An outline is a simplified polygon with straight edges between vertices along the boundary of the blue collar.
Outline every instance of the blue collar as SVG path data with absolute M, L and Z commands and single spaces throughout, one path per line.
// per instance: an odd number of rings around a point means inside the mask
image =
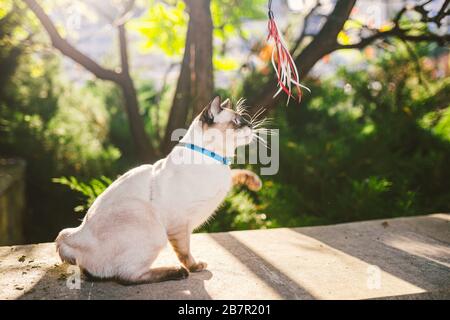
M 225 165 L 227 165 L 231 164 L 233 158 L 229 157 L 223 157 L 219 155 L 214 152 L 209 150 L 202 147 L 200 147 L 191 143 L 184 143 L 180 142 L 179 145 L 203 154 L 207 156 L 216 160 Z

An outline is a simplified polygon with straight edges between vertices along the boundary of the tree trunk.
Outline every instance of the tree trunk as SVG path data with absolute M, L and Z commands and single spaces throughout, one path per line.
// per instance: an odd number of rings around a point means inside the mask
M 152 146 L 146 133 L 143 119 L 139 111 L 139 104 L 137 98 L 137 93 L 132 79 L 129 73 L 129 67 L 127 47 L 127 42 L 125 25 L 118 25 L 119 44 L 121 63 L 120 79 L 117 83 L 120 87 L 122 91 L 131 134 L 133 140 L 136 153 L 139 160 L 145 162 L 152 162 L 156 160 L 156 153 Z
M 210 0 L 185 0 L 189 13 L 189 20 L 186 38 L 185 49 L 179 77 L 165 133 L 163 148 L 164 153 L 167 154 L 176 142 L 171 141 L 171 135 L 174 130 L 180 128 L 185 128 L 187 125 L 208 103 L 212 98 L 214 85 L 213 80 L 213 67 L 212 63 L 213 49 L 212 33 L 213 29 L 210 7 Z
M 190 94 L 191 90 L 190 71 L 190 66 L 189 68 L 191 57 L 190 52 L 190 48 L 192 28 L 191 23 L 189 23 L 186 38 L 186 44 L 183 59 L 175 93 L 173 99 L 172 106 L 169 115 L 168 121 L 166 126 L 164 140 L 162 146 L 164 155 L 171 151 L 173 144 L 171 140 L 171 135 L 174 130 L 178 128 L 184 128 L 185 126 L 189 108 L 190 108 Z
M 210 0 L 186 0 L 193 23 L 192 42 L 190 46 L 191 63 L 195 64 L 191 68 L 191 79 L 192 101 L 193 111 L 191 119 L 199 114 L 212 98 L 214 86 L 213 77 L 213 65 L 212 61 L 213 55 L 213 27 L 210 9 Z
M 145 130 L 144 122 L 142 116 L 139 112 L 139 108 L 136 91 L 134 87 L 132 79 L 130 77 L 124 76 L 119 85 L 122 91 L 125 107 L 125 109 L 130 127 L 130 132 L 134 145 L 137 158 L 142 162 L 150 163 L 156 160 L 157 155 L 150 142 Z

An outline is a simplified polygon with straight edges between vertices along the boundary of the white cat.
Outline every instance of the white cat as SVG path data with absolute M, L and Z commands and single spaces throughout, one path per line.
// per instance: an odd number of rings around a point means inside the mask
M 80 226 L 62 230 L 56 240 L 57 251 L 63 261 L 77 265 L 88 275 L 98 278 L 113 278 L 124 284 L 145 283 L 186 278 L 189 272 L 203 271 L 207 265 L 194 259 L 190 252 L 190 236 L 193 230 L 204 223 L 208 219 L 223 200 L 233 184 L 246 184 L 251 190 L 260 190 L 261 182 L 258 176 L 247 170 L 231 170 L 228 164 L 228 158 L 234 155 L 236 147 L 250 143 L 253 137 L 251 125 L 241 113 L 233 110 L 228 99 L 222 104 L 217 96 L 191 124 L 186 135 L 167 157 L 158 161 L 152 165 L 142 165 L 127 172 L 111 184 L 95 201 L 89 210 Z M 161 249 L 165 247 L 169 240 L 183 267 L 150 268 Z

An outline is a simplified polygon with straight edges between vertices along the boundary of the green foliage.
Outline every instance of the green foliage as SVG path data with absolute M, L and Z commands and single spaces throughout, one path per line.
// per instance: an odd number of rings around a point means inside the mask
M 0 78 L 0 157 L 19 157 L 25 159 L 27 164 L 26 173 L 27 220 L 25 222 L 25 233 L 29 242 L 49 241 L 60 229 L 61 225 L 72 225 L 77 218 L 70 214 L 77 201 L 73 193 L 57 186 L 50 181 L 52 177 L 70 175 L 84 177 L 116 174 L 118 168 L 115 161 L 121 156 L 119 150 L 109 142 L 109 127 L 110 117 L 104 103 L 90 90 L 69 85 L 59 74 L 59 62 L 54 55 L 47 52 L 36 55 L 35 46 L 29 45 L 25 47 L 21 41 L 23 32 L 16 32 L 24 18 L 29 22 L 27 14 L 22 13 L 21 8 L 15 8 L 13 12 L 0 19 L 0 65 L 8 68 L 1 67 Z M 35 37 L 41 36 L 36 32 Z
M 75 207 L 74 210 L 76 212 L 86 212 L 95 200 L 113 181 L 107 177 L 102 176 L 98 179 L 91 179 L 88 183 L 80 182 L 74 175 L 69 177 L 53 178 L 52 182 L 67 186 L 72 190 L 76 191 L 80 193 L 84 196 L 84 203 Z
M 112 146 L 103 144 L 108 136 L 108 126 L 109 120 L 105 107 L 99 99 L 86 90 L 68 86 L 54 76 L 58 68 L 57 63 L 52 56 L 44 56 L 35 63 L 42 64 L 46 66 L 38 76 L 33 76 L 31 70 L 37 67 L 31 58 L 26 69 L 22 65 L 17 71 L 13 79 L 8 84 L 3 101 L 0 101 L 0 113 L 2 117 L 2 131 L 5 133 L 1 143 L 7 145 L 11 149 L 17 149 L 16 154 L 28 154 L 28 152 L 37 148 L 42 148 L 41 152 L 48 152 L 55 161 L 56 171 L 71 167 L 81 174 L 91 174 L 98 171 L 120 156 L 120 152 Z
M 23 50 L 23 46 L 19 43 L 25 38 L 19 27 L 21 23 L 23 11 L 16 8 L 13 4 L 13 2 L 8 0 L 4 2 L 0 8 L 0 71 L 0 96 L 4 90 L 8 81 L 17 69 L 19 62 L 19 58 Z
M 307 85 L 312 89 L 312 95 L 306 97 L 301 106 L 278 107 L 275 117 L 276 121 L 275 127 L 280 129 L 280 171 L 276 176 L 263 177 L 264 183 L 263 189 L 245 202 L 245 210 L 238 210 L 232 220 L 229 216 L 230 205 L 234 200 L 234 192 L 226 201 L 226 205 L 220 209 L 213 223 L 203 229 L 210 231 L 235 228 L 235 221 L 242 216 L 265 214 L 264 226 L 279 227 L 312 225 L 450 211 L 450 195 L 448 183 L 450 175 L 450 110 L 448 96 L 450 79 L 435 78 L 422 64 L 434 51 L 434 46 L 418 45 L 412 53 L 402 42 L 395 43 L 395 50 L 382 53 L 377 61 L 367 61 L 364 70 L 350 71 L 344 68 L 334 77 L 324 82 L 312 81 Z M 262 226 L 253 222 L 246 225 L 250 228 Z M 258 172 L 258 165 L 252 168 Z
M 450 169 L 447 164 L 450 160 L 450 139 L 449 134 L 450 114 L 448 100 L 449 79 L 436 79 L 421 67 L 419 72 L 408 48 L 397 42 L 396 50 L 382 54 L 376 62 L 369 61 L 363 70 L 350 71 L 343 69 L 334 77 L 324 82 L 312 81 L 308 84 L 314 94 L 305 98 L 303 105 L 277 109 L 275 127 L 280 128 L 280 170 L 278 175 L 263 177 L 263 189 L 256 194 L 243 187 L 234 188 L 211 220 L 198 230 L 211 232 L 232 230 L 304 226 L 437 212 L 449 211 L 450 195 L 447 185 Z M 96 194 L 90 185 L 66 180 L 65 184 L 85 195 L 87 202 L 83 202 L 83 210 L 93 200 Z M 413 53 L 421 61 L 431 54 L 432 47 L 418 46 Z M 153 97 L 148 87 L 147 99 Z M 108 184 L 104 184 L 97 190 L 102 191 Z M 259 166 L 253 166 L 253 171 L 258 172 Z
M 179 57 L 183 54 L 189 17 L 185 10 L 186 6 L 184 2 L 179 0 L 164 3 L 152 1 L 148 10 L 143 17 L 130 22 L 130 28 L 137 31 L 143 35 L 144 39 L 141 48 L 144 52 L 155 48 L 160 50 L 168 56 L 172 56 Z M 219 41 L 214 49 L 213 65 L 215 69 L 224 71 L 235 70 L 238 66 L 237 62 L 233 58 L 226 55 L 225 45 L 228 40 L 233 37 L 239 36 L 245 39 L 248 36 L 246 30 L 242 26 L 242 22 L 246 20 L 265 18 L 265 12 L 264 7 L 266 0 L 246 0 L 242 1 L 232 0 L 211 0 L 211 13 L 214 27 L 213 34 L 214 39 Z
M 113 84 L 106 82 L 90 81 L 85 89 L 98 99 L 102 105 L 107 106 L 105 118 L 109 129 L 107 133 L 107 137 L 111 144 L 115 146 L 120 151 L 121 157 L 117 159 L 117 166 L 121 168 L 127 168 L 136 165 L 136 160 L 129 155 L 135 154 L 133 146 L 130 142 L 132 139 L 127 116 L 123 108 L 123 99 L 119 88 Z M 168 116 L 172 100 L 171 91 L 169 92 L 170 87 L 167 85 L 161 90 L 157 90 L 151 81 L 138 79 L 135 83 L 140 110 L 140 113 L 145 121 L 145 129 L 147 133 L 151 138 L 151 143 L 157 148 L 161 142 Z
M 130 28 L 138 31 L 146 37 L 141 49 L 145 51 L 155 47 L 161 49 L 167 56 L 180 56 L 184 51 L 184 45 L 188 18 L 185 12 L 185 3 L 182 1 L 175 1 L 175 4 L 171 6 L 160 2 L 156 3 L 152 1 L 146 13 L 142 18 L 135 20 L 130 23 Z
M 266 16 L 266 7 L 267 1 L 263 0 L 211 0 L 211 11 L 214 27 L 215 25 L 214 33 L 214 37 L 222 41 L 226 41 L 233 36 L 240 36 L 247 39 L 248 34 L 242 27 L 242 22 L 246 20 L 253 20 L 264 19 Z
M 272 222 L 266 220 L 266 215 L 259 210 L 261 206 L 255 202 L 255 195 L 247 191 L 243 188 L 234 188 L 217 211 L 216 215 L 212 218 L 203 226 L 198 231 L 220 232 L 232 230 L 259 229 L 263 229 L 274 226 Z

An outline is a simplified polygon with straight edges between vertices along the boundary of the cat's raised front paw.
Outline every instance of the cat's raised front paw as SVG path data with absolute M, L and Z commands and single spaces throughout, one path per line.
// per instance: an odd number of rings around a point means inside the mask
M 262 187 L 262 182 L 258 175 L 252 173 L 248 175 L 246 182 L 248 188 L 252 191 L 259 191 Z
M 260 178 L 254 173 L 248 170 L 242 169 L 233 169 L 232 172 L 232 177 L 233 185 L 243 185 L 247 186 L 248 189 L 252 191 L 258 191 L 260 190 L 262 186 L 262 182 Z

